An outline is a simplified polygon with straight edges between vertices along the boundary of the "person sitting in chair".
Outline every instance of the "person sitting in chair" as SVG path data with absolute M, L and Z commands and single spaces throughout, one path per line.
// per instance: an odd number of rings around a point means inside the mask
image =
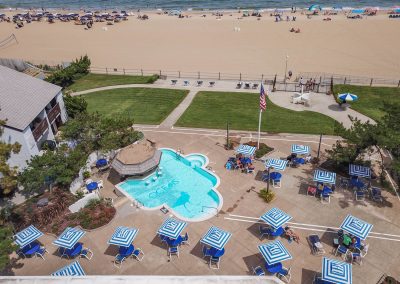
M 287 226 L 287 227 L 284 228 L 285 234 L 289 239 L 289 241 L 296 241 L 294 242 L 299 243 L 299 237 L 291 228 Z

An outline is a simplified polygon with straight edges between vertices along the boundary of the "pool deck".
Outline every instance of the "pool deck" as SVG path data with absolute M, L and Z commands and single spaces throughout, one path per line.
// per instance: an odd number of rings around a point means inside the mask
M 101 193 L 104 197 L 112 197 L 118 213 L 109 225 L 86 233 L 81 241 L 95 253 L 91 261 L 81 258 L 80 262 L 87 275 L 251 275 L 252 267 L 263 264 L 263 260 L 256 246 L 269 240 L 259 240 L 257 218 L 273 207 L 278 207 L 293 216 L 291 225 L 300 236 L 300 243 L 290 243 L 285 239 L 279 238 L 292 255 L 294 259 L 284 262 L 284 266 L 292 269 L 292 283 L 311 283 L 315 273 L 321 271 L 322 257 L 312 255 L 306 239 L 307 235 L 314 233 L 319 235 L 325 248 L 327 257 L 341 259 L 331 254 L 333 235 L 326 228 L 337 228 L 348 214 L 352 214 L 374 225 L 371 236 L 367 240 L 370 247 L 362 265 L 353 264 L 353 283 L 376 283 L 384 273 L 400 278 L 400 268 L 398 262 L 400 255 L 400 203 L 395 195 L 384 192 L 385 201 L 379 206 L 367 199 L 363 201 L 356 201 L 350 191 L 337 190 L 331 199 L 330 204 L 322 204 L 317 198 L 305 195 L 307 186 L 312 184 L 312 175 L 314 168 L 310 165 L 285 169 L 282 188 L 278 189 L 271 188 L 276 194 L 276 199 L 270 204 L 265 203 L 256 193 L 267 185 L 257 179 L 259 174 L 245 174 L 238 171 L 228 171 L 224 169 L 225 160 L 235 152 L 224 150 L 223 146 L 225 138 L 221 135 L 212 135 L 213 131 L 189 135 L 175 131 L 158 131 L 150 128 L 144 133 L 148 138 L 156 141 L 157 147 L 180 148 L 185 154 L 202 153 L 208 156 L 212 170 L 222 179 L 218 190 L 225 200 L 219 216 L 202 222 L 190 223 L 185 230 L 190 235 L 190 245 L 181 247 L 179 258 L 174 257 L 172 261 L 168 261 L 166 247 L 161 244 L 156 234 L 158 228 L 166 217 L 162 212 L 137 209 L 125 196 L 117 198 L 113 192 L 114 187 L 103 177 L 105 187 Z M 55 237 L 47 234 L 39 239 L 46 247 L 49 252 L 43 260 L 37 258 L 18 260 L 12 271 L 14 275 L 48 275 L 73 261 L 62 259 L 56 254 L 57 247 L 51 244 Z M 112 263 L 118 248 L 106 244 L 117 226 L 134 226 L 140 229 L 134 244 L 146 253 L 142 263 L 130 258 L 124 262 L 121 269 L 114 267 Z M 221 261 L 221 268 L 217 270 L 210 269 L 202 257 L 200 240 L 212 224 L 232 233 L 232 237 L 226 246 L 226 252 Z M 306 144 L 311 146 L 313 157 L 317 153 L 319 136 L 290 135 L 291 138 L 276 135 L 265 137 L 262 141 L 275 148 L 270 157 L 286 157 L 290 151 L 290 145 L 303 140 L 311 142 Z M 322 150 L 335 141 L 328 137 L 323 140 Z M 263 163 L 255 161 L 256 172 L 264 170 Z M 376 234 L 379 233 L 390 234 L 393 236 Z M 249 140 L 242 138 L 242 143 Z

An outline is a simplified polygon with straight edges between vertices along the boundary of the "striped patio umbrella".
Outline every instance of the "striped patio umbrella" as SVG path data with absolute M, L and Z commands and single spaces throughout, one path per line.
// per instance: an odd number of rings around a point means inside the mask
M 168 218 L 159 228 L 157 233 L 161 235 L 166 236 L 173 239 L 177 239 L 180 234 L 186 226 L 187 224 L 186 222 L 178 220 L 174 218 Z
M 79 240 L 85 233 L 85 232 L 79 229 L 70 227 L 67 227 L 64 231 L 53 243 L 54 245 L 65 248 L 70 249 L 74 247 L 75 245 Z
M 134 228 L 125 227 L 119 226 L 115 231 L 111 238 L 108 242 L 108 244 L 111 244 L 120 246 L 125 247 L 129 247 L 132 243 L 136 236 L 138 232 L 138 229 Z
M 34 241 L 43 235 L 43 233 L 37 229 L 37 228 L 32 225 L 29 226 L 15 235 L 15 243 L 21 247 L 22 248 Z
M 78 261 L 76 261 L 62 268 L 51 274 L 51 276 L 85 276 L 85 273 L 83 269 Z
M 365 240 L 369 234 L 373 226 L 373 225 L 366 222 L 351 215 L 347 215 L 347 216 L 341 225 L 340 228 L 345 231 L 363 240 Z
M 365 167 L 363 166 L 350 164 L 349 167 L 349 174 L 353 176 L 357 176 L 369 178 L 371 177 L 371 171 L 369 167 Z
M 310 147 L 308 146 L 302 145 L 292 144 L 291 149 L 291 153 L 302 154 L 309 154 L 310 152 Z
M 256 147 L 241 144 L 236 150 L 236 152 L 245 156 L 250 156 L 254 155 L 255 151 L 256 151 Z
M 322 9 L 320 5 L 316 4 L 312 5 L 307 9 L 310 11 L 320 10 L 321 12 Z
M 339 94 L 338 97 L 340 100 L 348 102 L 356 101 L 358 100 L 358 96 L 350 93 L 342 93 L 344 94 Z
M 267 212 L 259 218 L 276 229 L 280 227 L 287 222 L 293 218 L 289 215 L 283 211 L 277 208 L 272 208 Z
M 279 240 L 275 240 L 275 241 L 265 244 L 259 245 L 258 247 L 260 252 L 267 263 L 268 265 L 272 265 L 292 258 L 291 254 L 290 254 L 284 246 Z
M 218 228 L 219 227 L 212 226 L 200 241 L 202 243 L 210 246 L 216 249 L 221 250 L 222 250 L 231 237 L 233 235 L 232 234 L 228 232 Z
M 327 171 L 319 170 L 315 170 L 313 180 L 317 182 L 319 182 L 331 184 L 335 184 L 336 182 L 336 173 L 331 172 Z
M 330 283 L 345 284 L 351 284 L 352 282 L 352 266 L 351 264 L 324 257 L 322 261 L 322 280 L 329 281 Z
M 275 170 L 284 171 L 286 167 L 288 161 L 287 160 L 275 159 L 267 159 L 265 163 L 266 168 L 270 168 L 271 167 L 275 169 Z

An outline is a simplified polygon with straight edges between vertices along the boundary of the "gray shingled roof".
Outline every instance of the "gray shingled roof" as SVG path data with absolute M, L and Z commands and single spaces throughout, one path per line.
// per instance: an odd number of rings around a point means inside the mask
M 61 87 L 49 83 L 0 65 L 0 120 L 7 120 L 6 125 L 17 129 L 24 130 L 54 97 L 61 91 Z
M 162 153 L 159 149 L 154 152 L 154 156 L 141 163 L 137 164 L 125 164 L 122 162 L 117 158 L 114 159 L 111 166 L 115 170 L 122 176 L 133 176 L 142 175 L 154 169 L 159 165 Z

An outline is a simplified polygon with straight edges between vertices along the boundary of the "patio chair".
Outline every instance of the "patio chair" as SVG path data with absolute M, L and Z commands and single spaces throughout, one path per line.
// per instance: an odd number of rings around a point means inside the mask
M 250 89 L 250 83 L 245 83 L 245 87 L 243 88 L 247 89 Z
M 282 184 L 281 179 L 281 177 L 273 179 L 272 180 L 272 184 L 274 188 L 281 188 Z
M 186 245 L 190 245 L 189 240 L 189 236 L 187 232 L 186 232 L 184 236 L 181 236 L 182 242 L 181 240 L 181 244 Z
M 355 248 L 353 252 L 349 252 L 350 258 L 350 262 L 352 263 L 356 263 L 360 265 L 362 264 L 361 250 L 357 248 Z
M 211 257 L 212 256 L 211 249 L 212 248 L 209 248 L 205 246 L 203 246 L 202 250 L 203 256 L 203 258 L 207 257 Z
M 92 256 L 93 258 L 93 253 L 89 248 L 85 248 L 85 246 L 80 253 L 80 257 L 84 257 L 89 260 L 91 260 Z
M 209 87 L 211 87 L 215 86 L 215 81 L 211 81 L 210 83 L 209 81 Z
M 373 201 L 378 202 L 383 202 L 383 199 L 381 193 L 381 189 L 376 187 L 371 187 L 370 192 L 370 197 Z
M 103 180 L 99 180 L 98 182 L 97 180 L 98 188 L 99 189 L 105 188 L 104 187 L 104 185 Z
M 331 194 L 322 192 L 320 196 L 321 203 L 329 204 L 330 202 L 330 195 Z
M 302 103 L 307 106 L 311 105 L 310 104 L 310 94 L 308 93 L 304 93 L 301 97 L 301 103 Z
M 171 84 L 174 86 L 175 84 L 176 86 L 177 80 L 171 80 Z
M 252 268 L 254 275 L 259 276 L 265 276 L 265 273 L 262 267 L 261 266 L 258 266 L 254 268 L 253 266 Z
M 171 261 L 172 259 L 172 255 L 176 255 L 179 259 L 179 251 L 178 247 L 169 247 L 168 250 L 168 256 Z
M 265 226 L 261 226 L 260 224 L 259 228 L 260 236 L 260 240 L 262 240 L 265 235 L 269 237 L 271 231 L 269 227 Z
M 350 180 L 346 178 L 340 178 L 339 182 L 339 186 L 343 189 L 345 189 L 349 188 Z
M 240 89 L 242 87 L 243 83 L 242 82 L 238 82 L 236 86 L 237 89 Z
M 283 280 L 287 283 L 289 283 L 291 279 L 291 275 L 290 270 L 291 272 L 291 268 L 287 268 L 283 267 L 282 268 L 277 274 L 277 277 L 281 279 L 282 280 Z
M 307 189 L 307 195 L 311 195 L 315 197 L 317 190 L 317 188 L 315 187 L 309 186 Z
M 113 262 L 115 267 L 120 268 L 121 268 L 122 264 L 126 259 L 126 256 L 120 255 L 122 254 L 117 254 L 115 257 L 114 262 Z
M 48 252 L 44 246 L 40 246 L 40 248 L 35 252 L 35 256 L 37 257 L 41 257 L 44 261 L 45 260 L 44 255 L 47 251 L 48 254 Z
M 317 275 L 319 274 L 316 274 L 314 279 L 313 284 L 332 284 L 332 282 L 329 282 L 321 279 L 323 278 L 320 276 Z
M 197 81 L 197 87 L 198 87 L 202 86 L 203 82 L 204 81 Z
M 342 245 L 339 245 L 336 250 L 335 253 L 335 257 L 339 253 L 344 260 L 347 258 L 349 250 L 348 249 L 348 248 Z
M 291 97 L 291 103 L 292 103 L 296 104 L 301 103 L 301 95 L 302 97 L 301 93 L 299 93 L 295 92 Z
M 219 269 L 220 267 L 220 257 L 215 257 L 211 256 L 209 262 L 209 267 L 212 269 Z
M 186 80 L 185 80 L 183 85 L 185 86 L 189 86 L 190 82 Z
M 85 182 L 86 186 L 87 185 L 93 182 L 93 180 L 91 179 L 87 179 Z
M 132 256 L 133 257 L 137 259 L 138 261 L 142 261 L 144 257 L 144 253 L 142 249 L 138 248 L 137 249 L 133 251 Z
M 365 196 L 365 194 L 364 190 L 357 189 L 354 193 L 355 195 L 356 200 L 359 201 L 364 200 Z
M 309 235 L 307 239 L 308 239 L 309 245 L 311 246 L 312 252 L 315 255 L 322 255 L 326 253 L 320 240 L 319 236 L 315 234 L 311 235 Z
M 252 87 L 252 89 L 257 89 L 259 85 L 260 84 L 254 83 Z
M 169 238 L 163 235 L 159 235 L 160 237 L 161 243 L 166 243 L 164 244 L 168 245 L 168 242 Z

